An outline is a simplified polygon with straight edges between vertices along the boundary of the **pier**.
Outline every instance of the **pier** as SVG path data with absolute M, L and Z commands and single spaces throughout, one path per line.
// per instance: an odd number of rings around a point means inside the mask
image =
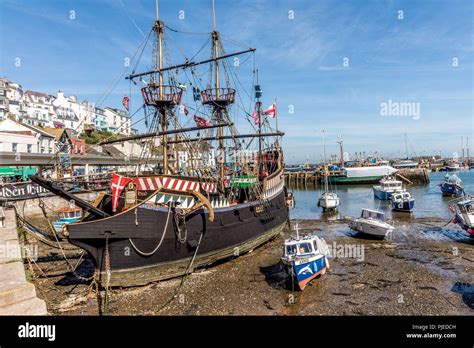
M 285 172 L 285 182 L 287 187 L 292 188 L 315 188 L 321 180 L 322 176 L 319 171 L 306 171 L 302 170 L 300 171 L 291 171 Z M 413 184 L 426 184 L 430 182 L 428 173 L 428 169 L 424 168 L 412 168 L 410 169 L 401 169 L 394 175 L 399 179 L 410 185 Z M 330 172 L 329 175 L 340 175 L 340 172 Z
M 5 224 L 0 230 L 0 315 L 47 315 L 46 302 L 38 298 L 37 299 L 35 286 L 27 280 L 22 257 L 22 249 L 19 243 L 15 213 L 13 209 L 4 210 L 4 220 Z

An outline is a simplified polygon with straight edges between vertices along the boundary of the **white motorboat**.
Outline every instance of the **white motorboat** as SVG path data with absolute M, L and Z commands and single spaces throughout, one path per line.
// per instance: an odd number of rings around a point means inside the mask
M 474 238 L 474 198 L 472 197 L 467 198 L 457 202 L 455 205 L 450 205 L 450 209 L 452 210 L 455 215 L 453 222 L 457 224 L 469 234 L 471 238 Z
M 349 222 L 349 227 L 354 230 L 366 234 L 381 237 L 385 237 L 394 230 L 394 226 L 388 223 L 383 212 L 367 209 L 363 209 L 360 218 L 355 218 Z

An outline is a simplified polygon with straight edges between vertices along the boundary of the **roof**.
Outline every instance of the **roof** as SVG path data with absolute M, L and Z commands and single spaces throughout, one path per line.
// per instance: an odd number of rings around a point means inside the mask
M 120 116 L 130 118 L 130 117 L 131 116 L 124 111 L 119 109 L 108 107 L 106 107 L 104 108 L 110 111 L 119 115 Z
M 44 131 L 53 136 L 54 136 L 55 139 L 58 140 L 60 139 L 65 130 L 64 128 L 53 128 L 47 127 L 49 128 L 45 128 Z
M 30 129 L 31 129 L 36 132 L 48 137 L 54 138 L 55 137 L 51 134 L 41 129 L 34 126 L 30 125 L 26 123 L 20 123 L 24 126 Z
M 24 92 L 24 94 L 33 95 L 39 97 L 48 97 L 48 94 L 41 92 L 34 91 L 30 90 L 28 90 Z

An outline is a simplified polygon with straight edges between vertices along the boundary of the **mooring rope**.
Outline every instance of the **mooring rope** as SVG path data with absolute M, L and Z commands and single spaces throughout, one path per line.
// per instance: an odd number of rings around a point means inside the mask
M 170 202 L 166 221 L 163 233 L 159 243 L 158 244 L 153 251 L 149 252 L 144 252 L 138 249 L 134 243 L 133 242 L 131 238 L 129 238 L 129 242 L 130 242 L 135 251 L 143 256 L 150 256 L 154 254 L 160 247 L 163 241 L 168 227 L 169 219 L 172 207 L 172 202 Z

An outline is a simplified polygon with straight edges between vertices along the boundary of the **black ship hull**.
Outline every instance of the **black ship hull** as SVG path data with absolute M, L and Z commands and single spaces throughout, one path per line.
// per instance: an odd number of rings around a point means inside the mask
M 117 215 L 96 220 L 68 225 L 69 241 L 85 250 L 90 254 L 101 274 L 100 281 L 105 284 L 109 272 L 109 286 L 134 286 L 181 275 L 198 267 L 204 266 L 229 257 L 236 257 L 264 243 L 279 234 L 288 220 L 288 209 L 285 203 L 286 191 L 283 187 L 280 192 L 265 200 L 231 206 L 214 210 L 214 220 L 210 223 L 208 211 L 203 209 L 195 212 L 180 220 L 177 216 L 177 209 L 151 205 L 144 203 Z

